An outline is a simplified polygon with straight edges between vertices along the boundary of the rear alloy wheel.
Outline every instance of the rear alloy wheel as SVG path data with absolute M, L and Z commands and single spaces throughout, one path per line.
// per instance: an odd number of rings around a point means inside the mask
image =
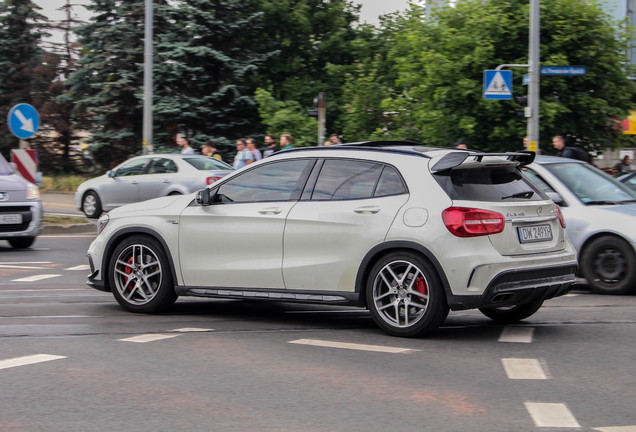
M 633 249 L 627 242 L 620 238 L 612 236 L 604 236 L 596 239 L 586 246 L 581 255 L 580 261 L 581 273 L 587 280 L 592 291 L 597 293 L 608 294 L 624 294 L 633 290 L 636 283 L 636 257 Z
M 8 239 L 9 244 L 14 248 L 18 249 L 22 249 L 30 247 L 34 242 L 35 241 L 35 237 L 20 237 L 18 238 L 14 238 Z
M 434 331 L 443 323 L 449 311 L 445 295 L 436 273 L 431 265 L 416 254 L 405 252 L 393 252 L 384 257 L 373 266 L 367 284 L 366 292 L 368 307 L 376 324 L 388 333 L 395 336 L 409 337 L 420 336 Z
M 480 308 L 479 310 L 486 316 L 498 322 L 509 323 L 520 321 L 531 316 L 540 309 L 544 301 L 540 300 L 535 302 L 521 304 L 519 305 L 495 307 Z
M 160 312 L 171 306 L 176 300 L 173 281 L 166 256 L 160 244 L 152 238 L 143 236 L 133 236 L 122 241 L 115 249 L 109 265 L 109 283 L 116 300 L 128 311 L 149 313 Z
M 97 193 L 93 191 L 90 191 L 83 195 L 82 202 L 82 210 L 88 218 L 97 218 L 102 214 L 102 209 L 101 202 Z

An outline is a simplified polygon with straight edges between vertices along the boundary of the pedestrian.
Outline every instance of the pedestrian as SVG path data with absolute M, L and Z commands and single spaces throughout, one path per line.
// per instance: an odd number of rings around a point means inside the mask
M 458 149 L 464 150 L 467 149 L 467 145 L 464 140 L 460 140 L 456 143 L 455 147 Z
M 194 150 L 189 144 L 187 140 L 183 134 L 177 134 L 176 137 L 176 141 L 177 145 L 181 147 L 181 154 L 194 154 Z
M 256 141 L 252 138 L 250 138 L 246 140 L 248 150 L 252 153 L 253 159 L 253 161 L 257 161 L 262 159 L 262 155 L 260 150 L 257 148 Z
M 245 138 L 241 138 L 236 141 L 237 152 L 235 156 L 233 165 L 234 169 L 239 169 L 243 167 L 252 163 L 253 159 L 252 153 L 247 149 L 247 144 Z
M 202 154 L 206 156 L 212 157 L 219 160 L 223 161 L 222 155 L 219 153 L 215 144 L 212 140 L 207 140 L 203 145 L 202 150 Z
M 285 150 L 293 148 L 292 141 L 292 136 L 289 134 L 282 134 L 280 138 L 280 149 Z
M 337 145 L 342 143 L 342 142 L 338 134 L 334 133 L 332 133 L 329 139 L 330 145 Z
M 523 144 L 524 150 L 528 151 L 529 149 L 529 141 L 528 136 L 525 136 L 523 139 Z M 538 155 L 539 155 L 543 154 L 542 150 L 538 149 L 534 152 Z
M 565 145 L 565 142 L 563 137 L 559 135 L 553 137 L 552 142 L 553 146 L 557 151 L 557 156 L 574 159 L 577 159 L 576 155 L 573 149 Z
M 624 155 L 624 156 L 621 161 L 614 165 L 613 168 L 618 171 L 617 174 L 626 174 L 634 170 L 634 166 L 630 164 L 630 159 L 629 155 Z
M 266 147 L 266 148 L 263 153 L 263 157 L 267 157 L 280 150 L 280 149 L 276 141 L 276 137 L 271 134 L 269 134 L 265 136 L 264 140 Z

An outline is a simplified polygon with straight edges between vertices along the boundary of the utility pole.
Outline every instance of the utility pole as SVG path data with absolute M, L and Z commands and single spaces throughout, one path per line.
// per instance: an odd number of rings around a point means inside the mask
M 152 115 L 153 109 L 153 47 L 152 43 L 153 35 L 153 0 L 145 0 L 145 29 L 144 64 L 144 94 L 143 117 L 143 127 L 142 154 L 151 154 L 153 151 L 153 135 Z
M 525 116 L 528 120 L 527 125 L 528 149 L 534 151 L 539 151 L 539 113 L 540 69 L 540 0 L 530 0 L 530 15 L 529 38 L 529 74 L 528 97 L 528 106 L 526 110 Z
M 318 126 L 318 146 L 324 145 L 325 139 L 326 110 L 326 98 L 324 92 L 320 92 L 317 97 L 316 103 L 318 114 L 317 112 Z

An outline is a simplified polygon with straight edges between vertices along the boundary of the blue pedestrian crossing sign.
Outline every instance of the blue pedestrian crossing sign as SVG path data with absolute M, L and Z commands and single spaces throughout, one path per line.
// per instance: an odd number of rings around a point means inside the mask
M 512 99 L 512 71 L 500 70 L 484 70 L 484 99 L 496 99 L 500 100 L 505 99 Z
M 25 103 L 15 105 L 11 108 L 8 114 L 8 124 L 11 131 L 15 136 L 21 139 L 27 139 L 34 135 L 39 126 L 39 116 L 37 110 L 32 106 Z

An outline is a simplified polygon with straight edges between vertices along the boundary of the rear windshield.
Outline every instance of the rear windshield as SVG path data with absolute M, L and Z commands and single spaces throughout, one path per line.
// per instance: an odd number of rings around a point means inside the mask
M 486 201 L 493 202 L 530 201 L 548 200 L 548 196 L 527 181 L 517 169 L 512 167 L 489 167 L 484 168 L 474 168 L 454 169 L 433 175 L 452 200 Z
M 194 167 L 199 170 L 232 170 L 232 167 L 225 163 L 214 158 L 208 157 L 200 157 L 196 158 L 184 158 L 185 161 Z

